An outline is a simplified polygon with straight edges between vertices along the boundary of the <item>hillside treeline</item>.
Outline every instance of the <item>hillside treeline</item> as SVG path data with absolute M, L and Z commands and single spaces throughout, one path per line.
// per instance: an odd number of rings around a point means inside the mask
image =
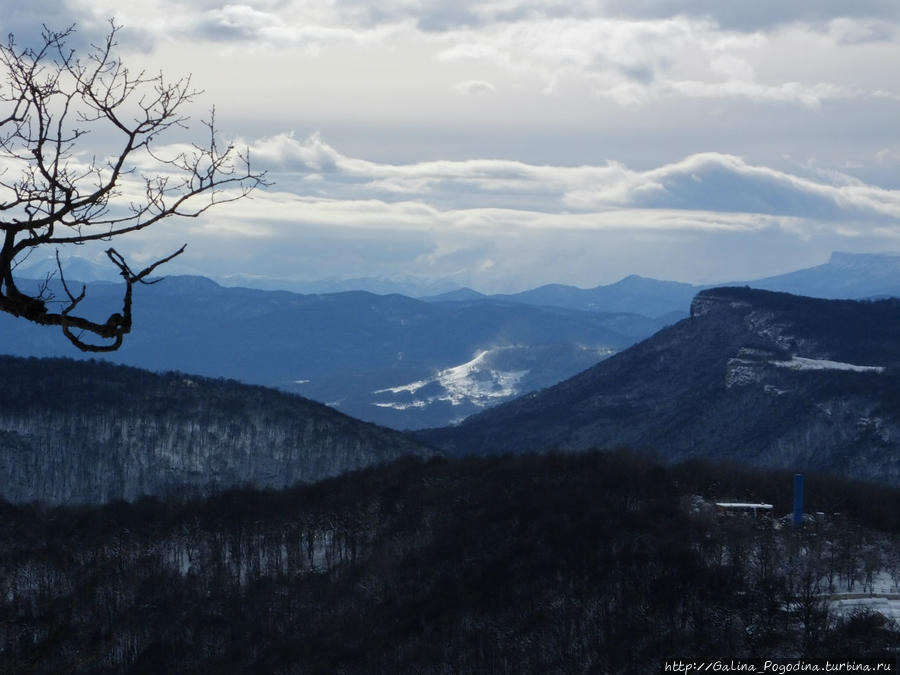
M 163 501 L 153 497 L 86 508 L 0 504 L 0 672 L 7 673 L 630 673 L 656 672 L 661 658 L 716 656 L 895 656 L 900 637 L 897 626 L 872 612 L 838 616 L 827 603 L 828 592 L 849 589 L 864 592 L 877 574 L 900 574 L 900 490 L 808 476 L 807 511 L 824 511 L 798 532 L 776 520 L 718 516 L 710 499 L 768 500 L 780 515 L 790 510 L 791 474 L 698 462 L 666 467 L 627 452 L 424 460 L 408 459 L 287 490 L 233 490 L 201 500 Z
M 432 451 L 391 430 L 355 420 L 320 403 L 278 391 L 221 379 L 212 379 L 177 373 L 159 374 L 100 361 L 81 362 L 68 359 L 22 359 L 0 355 L 0 496 L 12 502 L 95 503 L 188 491 L 199 496 L 246 482 L 263 487 L 286 487 L 301 481 L 310 482 L 350 470 L 412 454 L 431 455 Z

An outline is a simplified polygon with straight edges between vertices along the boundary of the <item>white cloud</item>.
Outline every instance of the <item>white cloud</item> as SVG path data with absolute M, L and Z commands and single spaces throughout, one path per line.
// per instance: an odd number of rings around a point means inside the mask
M 710 68 L 715 72 L 724 76 L 730 80 L 743 81 L 752 81 L 754 78 L 754 70 L 751 64 L 747 60 L 738 57 L 732 54 L 724 54 L 719 56 L 714 57 L 710 63 Z
M 613 161 L 601 165 L 569 167 L 531 164 L 506 160 L 429 161 L 405 164 L 386 164 L 346 156 L 329 145 L 317 133 L 301 141 L 288 133 L 254 142 L 252 152 L 257 161 L 283 173 L 282 187 L 306 195 L 304 181 L 296 181 L 292 176 L 316 175 L 315 194 L 344 201 L 370 194 L 389 202 L 423 201 L 444 210 L 466 209 L 481 213 L 485 204 L 514 214 L 525 198 L 535 210 L 548 213 L 574 211 L 589 214 L 626 207 L 757 214 L 829 221 L 900 219 L 900 191 L 871 186 L 842 173 L 818 172 L 819 180 L 751 164 L 735 156 L 718 153 L 702 153 L 646 171 L 635 171 Z
M 750 277 L 754 250 L 771 264 L 784 259 L 802 241 L 804 248 L 826 252 L 879 242 L 886 249 L 900 242 L 900 193 L 825 173 L 811 178 L 750 164 L 735 156 L 707 152 L 641 172 L 615 162 L 594 166 L 566 167 L 494 160 L 443 161 L 388 164 L 346 156 L 315 135 L 301 141 L 285 133 L 253 144 L 257 157 L 280 161 L 273 173 L 277 186 L 196 219 L 172 223 L 134 239 L 159 251 L 189 240 L 191 254 L 205 273 L 253 272 L 278 275 L 279 270 L 301 270 L 309 277 L 407 274 L 448 276 L 485 290 L 512 290 L 551 281 L 590 285 L 635 272 L 671 278 L 702 280 Z M 716 250 L 713 256 L 697 258 L 698 251 Z M 765 272 L 785 271 L 775 266 Z
M 878 163 L 883 166 L 893 167 L 900 166 L 900 148 L 884 148 L 876 152 L 875 158 Z
M 634 170 L 619 162 L 576 166 L 540 165 L 497 159 L 443 160 L 392 164 L 349 156 L 332 147 L 317 133 L 301 140 L 286 132 L 249 143 L 258 167 L 268 169 L 277 185 L 194 220 L 180 221 L 177 237 L 209 246 L 208 241 L 267 242 L 287 249 L 298 246 L 310 232 L 326 230 L 337 243 L 364 232 L 390 249 L 394 242 L 412 237 L 432 243 L 405 263 L 412 266 L 447 264 L 452 257 L 458 267 L 465 259 L 476 269 L 506 273 L 514 261 L 505 261 L 503 251 L 485 249 L 484 240 L 497 239 L 531 241 L 539 248 L 550 235 L 581 242 L 588 233 L 622 238 L 751 236 L 772 237 L 774 232 L 801 238 L 876 238 L 896 240 L 900 235 L 900 191 L 873 186 L 846 174 L 813 167 L 803 176 L 749 163 L 739 157 L 721 153 L 700 153 L 647 170 Z M 141 185 L 125 180 L 120 200 L 139 199 Z M 172 146 L 158 150 L 166 157 L 186 147 Z M 153 169 L 149 160 L 140 164 L 143 172 Z M 379 257 L 378 245 L 371 246 L 373 260 Z M 480 254 L 468 256 L 474 245 Z M 540 249 L 529 255 L 541 257 Z
M 855 86 L 853 80 L 835 81 L 822 56 L 877 41 L 895 54 L 900 11 L 884 2 L 723 3 L 711 0 L 673 3 L 657 3 L 611 0 L 566 3 L 534 0 L 440 2 L 334 3 L 322 0 L 228 3 L 224 2 L 180 3 L 157 0 L 144 9 L 129 8 L 120 12 L 146 33 L 155 33 L 161 44 L 176 39 L 218 43 L 249 52 L 264 50 L 300 50 L 314 56 L 342 46 L 370 50 L 423 50 L 435 56 L 434 75 L 439 78 L 440 63 L 476 62 L 506 69 L 512 77 L 537 77 L 545 94 L 554 92 L 567 81 L 623 105 L 644 105 L 664 97 L 747 99 L 755 103 L 793 103 L 815 108 L 826 100 L 872 94 L 898 95 L 895 78 L 883 77 L 879 87 Z M 787 39 L 788 33 L 822 38 L 807 41 L 781 62 L 786 74 L 798 64 L 824 64 L 801 77 L 761 75 L 758 66 L 775 41 Z M 81 13 L 96 17 L 116 9 L 106 0 L 90 4 L 79 3 Z M 874 55 L 868 60 L 874 69 L 879 65 Z M 421 56 L 411 56 L 419 68 Z M 817 53 L 808 50 L 815 41 Z
M 825 100 L 848 99 L 863 94 L 833 84 L 823 83 L 808 85 L 797 82 L 786 82 L 776 85 L 767 85 L 749 81 L 730 80 L 721 82 L 683 81 L 666 82 L 666 88 L 677 93 L 697 98 L 745 98 L 756 102 L 798 103 L 810 108 L 818 108 Z
M 828 34 L 838 45 L 848 45 L 872 42 L 890 42 L 896 40 L 898 32 L 897 24 L 875 19 L 856 19 L 844 17 L 832 19 L 828 24 Z
M 671 65 L 674 51 L 685 47 L 690 40 L 695 27 L 683 19 L 648 22 L 628 22 L 609 19 L 570 19 L 534 20 L 498 24 L 446 36 L 456 43 L 439 53 L 438 59 L 449 62 L 463 60 L 484 60 L 519 71 L 533 72 L 543 79 L 549 92 L 562 78 L 581 77 L 589 79 L 597 87 L 603 90 L 624 82 L 636 81 L 648 85 L 660 77 Z
M 750 165 L 737 157 L 715 153 L 702 153 L 649 171 L 629 174 L 627 179 L 612 189 L 608 186 L 568 192 L 566 199 L 579 208 L 601 207 L 616 199 L 637 206 L 667 208 L 707 209 L 717 212 L 738 212 L 775 215 L 822 222 L 900 220 L 900 190 L 890 190 L 865 184 L 858 180 L 851 180 L 844 174 L 836 175 L 832 183 L 820 182 L 764 167 Z M 823 177 L 832 177 L 828 172 L 820 172 Z
M 455 83 L 453 86 L 454 90 L 463 95 L 477 95 L 492 94 L 496 92 L 496 87 L 492 83 L 481 80 L 468 80 Z
M 467 60 L 489 63 L 507 68 L 514 73 L 532 73 L 543 80 L 545 93 L 553 92 L 562 80 L 585 81 L 599 95 L 626 106 L 646 104 L 661 97 L 720 98 L 742 98 L 758 103 L 793 103 L 816 109 L 823 101 L 873 95 L 897 94 L 894 87 L 869 91 L 828 81 L 832 74 L 822 69 L 819 81 L 767 80 L 758 77 L 753 61 L 764 56 L 771 41 L 759 33 L 745 34 L 726 31 L 707 19 L 691 19 L 679 17 L 639 21 L 610 18 L 569 18 L 529 20 L 483 26 L 477 30 L 448 33 L 446 37 L 453 45 L 439 52 L 438 58 L 446 63 Z M 844 20 L 833 24 L 847 33 L 853 27 L 872 32 L 873 28 L 860 28 L 860 22 Z M 793 31 L 811 35 L 812 28 L 794 26 Z M 832 50 L 840 48 L 833 42 L 818 48 Z

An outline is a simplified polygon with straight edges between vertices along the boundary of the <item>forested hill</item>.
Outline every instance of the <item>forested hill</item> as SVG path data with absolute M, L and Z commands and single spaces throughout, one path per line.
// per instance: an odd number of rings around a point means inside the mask
M 94 507 L 0 506 L 0 651 L 0 673 L 341 673 L 345 675 L 558 673 L 628 675 L 659 672 L 663 658 L 896 657 L 900 636 L 894 623 L 871 611 L 845 616 L 829 599 L 830 593 L 863 593 L 900 579 L 900 494 L 896 489 L 807 476 L 807 508 L 829 514 L 812 520 L 799 532 L 777 520 L 717 516 L 711 500 L 726 497 L 769 501 L 779 516 L 789 509 L 792 474 L 701 463 L 662 467 L 625 453 L 588 453 L 398 462 L 283 491 L 229 491 L 204 500 L 175 503 L 152 499 Z
M 745 288 L 721 288 L 700 292 L 692 304 L 692 316 L 567 381 L 485 412 L 452 427 L 425 432 L 419 436 L 451 453 L 486 453 L 557 449 L 578 450 L 626 445 L 653 450 L 670 460 L 694 456 L 723 457 L 764 465 L 837 471 L 858 477 L 900 483 L 900 300 L 871 302 L 821 300 Z
M 12 501 L 40 500 L 55 503 L 97 502 L 148 495 L 207 491 L 240 484 L 279 488 L 301 481 L 312 481 L 408 454 L 429 455 L 432 451 L 399 433 L 351 418 L 321 404 L 266 388 L 175 373 L 162 375 L 103 362 L 0 357 L 0 496 Z

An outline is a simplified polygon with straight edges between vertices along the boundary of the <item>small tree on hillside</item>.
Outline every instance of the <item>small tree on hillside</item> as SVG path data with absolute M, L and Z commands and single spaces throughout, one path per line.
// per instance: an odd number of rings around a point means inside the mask
M 88 319 L 76 311 L 85 296 L 85 288 L 74 291 L 66 284 L 57 256 L 57 266 L 65 297 L 55 302 L 47 280 L 37 289 L 26 293 L 17 286 L 12 271 L 37 248 L 101 241 L 144 229 L 170 216 L 197 217 L 213 205 L 238 200 L 265 182 L 265 173 L 251 171 L 249 153 L 236 151 L 232 146 L 218 147 L 214 116 L 204 123 L 209 138 L 202 144 L 189 144 L 176 150 L 159 147 L 160 135 L 176 127 L 186 127 L 185 107 L 197 94 L 188 77 L 170 82 L 161 73 L 131 72 L 115 54 L 119 27 L 113 21 L 103 43 L 92 45 L 82 57 L 67 46 L 75 27 L 57 33 L 44 28 L 39 46 L 19 48 L 12 35 L 0 48 L 0 67 L 5 75 L 0 90 L 0 310 L 43 325 L 58 325 L 74 345 L 83 351 L 112 351 L 119 347 L 132 325 L 132 288 L 137 283 L 152 283 L 148 276 L 161 264 L 182 253 L 185 247 L 137 271 L 112 247 L 105 253 L 125 281 L 122 309 L 101 322 Z M 91 130 L 112 133 L 114 150 L 106 157 L 96 156 L 88 145 Z

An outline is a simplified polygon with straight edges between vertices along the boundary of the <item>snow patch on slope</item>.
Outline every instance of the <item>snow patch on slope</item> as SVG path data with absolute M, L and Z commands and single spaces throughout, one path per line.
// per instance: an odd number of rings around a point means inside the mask
M 821 359 L 814 359 L 794 356 L 790 361 L 772 361 L 771 364 L 781 367 L 804 371 L 819 370 L 836 370 L 858 372 L 874 372 L 881 373 L 886 369 L 880 366 L 865 366 L 827 360 Z
M 767 366 L 773 366 L 798 371 L 830 371 L 883 373 L 885 368 L 881 366 L 861 365 L 822 359 L 794 356 L 787 360 L 784 355 L 774 355 L 771 350 L 744 347 L 739 350 L 737 356 L 728 360 L 726 367 L 725 380 L 726 388 L 751 385 L 765 382 Z M 786 392 L 766 384 L 766 393 L 779 395 Z
M 424 407 L 438 401 L 448 401 L 454 406 L 469 402 L 481 407 L 489 405 L 491 399 L 510 397 L 518 393 L 517 387 L 530 370 L 503 371 L 490 368 L 487 362 L 489 356 L 497 350 L 482 350 L 469 362 L 441 370 L 432 378 L 394 387 L 374 391 L 373 394 L 413 394 L 430 385 L 439 384 L 442 390 L 440 394 L 409 402 L 376 402 L 375 406 L 402 410 L 414 407 Z

